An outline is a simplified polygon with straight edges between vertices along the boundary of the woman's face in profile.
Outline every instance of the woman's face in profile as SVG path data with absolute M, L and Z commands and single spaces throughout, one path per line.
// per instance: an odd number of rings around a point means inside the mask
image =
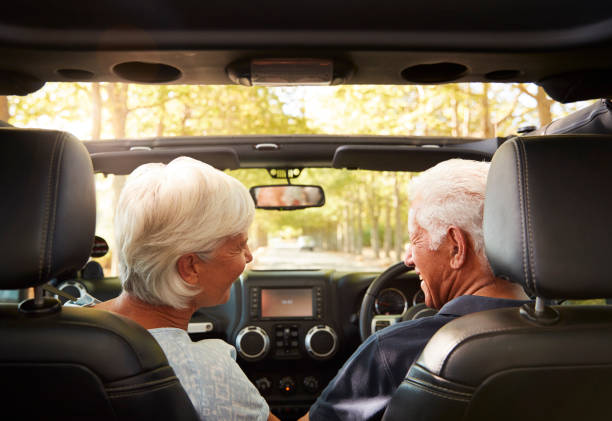
M 211 259 L 205 262 L 201 261 L 203 269 L 199 284 L 202 289 L 202 293 L 198 295 L 198 305 L 202 307 L 209 306 L 213 306 L 226 303 L 230 296 L 230 288 L 233 283 L 240 275 L 244 270 L 246 264 L 252 261 L 253 257 L 247 244 L 248 238 L 247 234 L 244 233 L 227 239 L 215 250 Z

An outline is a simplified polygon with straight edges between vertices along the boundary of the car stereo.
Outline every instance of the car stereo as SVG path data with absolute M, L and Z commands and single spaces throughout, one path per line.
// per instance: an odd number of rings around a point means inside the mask
M 317 286 L 306 288 L 284 288 L 250 287 L 250 315 L 252 320 L 277 320 L 281 319 L 300 320 L 311 320 L 322 319 L 323 312 L 322 287 Z

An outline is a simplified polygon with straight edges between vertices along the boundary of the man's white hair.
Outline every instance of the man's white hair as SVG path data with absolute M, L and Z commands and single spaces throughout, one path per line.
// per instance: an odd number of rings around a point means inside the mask
M 437 250 L 449 227 L 453 224 L 465 231 L 471 236 L 475 252 L 484 256 L 483 219 L 484 200 L 489 163 L 458 159 L 452 159 L 440 163 L 416 176 L 409 182 L 409 191 L 413 200 L 417 202 L 417 207 L 411 208 L 409 216 L 409 229 L 412 234 L 416 228 L 415 224 L 426 230 L 430 237 L 430 250 Z
M 196 253 L 204 260 L 211 258 L 214 251 L 224 240 L 247 231 L 252 222 L 254 214 L 254 204 L 249 192 L 238 180 L 206 164 L 188 157 L 179 157 L 166 165 L 157 163 L 145 164 L 135 169 L 129 176 L 119 198 L 115 219 L 115 236 L 117 243 L 120 277 L 124 289 L 146 303 L 182 308 L 187 308 L 192 298 L 201 291 L 184 281 L 177 271 L 177 261 L 183 254 Z

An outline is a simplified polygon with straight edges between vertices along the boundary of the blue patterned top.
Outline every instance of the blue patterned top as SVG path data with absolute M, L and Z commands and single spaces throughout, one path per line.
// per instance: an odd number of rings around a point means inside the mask
M 219 339 L 210 339 L 192 342 L 187 332 L 177 328 L 157 328 L 148 330 L 159 343 L 169 362 L 200 416 L 201 420 L 221 420 L 225 421 L 268 420 L 269 408 L 266 402 L 235 361 L 236 352 L 234 347 Z

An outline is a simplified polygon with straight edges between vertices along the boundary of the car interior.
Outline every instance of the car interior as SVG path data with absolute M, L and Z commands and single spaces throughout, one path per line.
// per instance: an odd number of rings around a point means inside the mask
M 206 133 L 84 140 L 39 118 L 27 126 L 15 117 L 16 98 L 8 102 L 10 119 L 0 122 L 2 197 L 0 236 L 5 240 L 0 257 L 0 364 L 3 382 L 0 411 L 4 419 L 200 419 L 156 340 L 135 322 L 88 305 L 118 296 L 122 284 L 113 268 L 113 241 L 102 227 L 111 225 L 114 202 L 104 199 L 100 190 L 110 191 L 139 165 L 189 156 L 235 176 L 248 187 L 259 212 L 251 236 L 262 250 L 232 286 L 228 303 L 196 310 L 187 329 L 193 341 L 218 338 L 236 347 L 238 363 L 280 420 L 292 421 L 302 417 L 343 364 L 369 335 L 390 325 L 436 314 L 425 305 L 418 275 L 401 261 L 404 245 L 399 238 L 382 265 L 339 251 L 353 234 L 320 221 L 338 221 L 364 205 L 358 200 L 342 202 L 336 192 L 353 183 L 373 191 L 391 212 L 401 204 L 390 199 L 394 188 L 415 174 L 452 157 L 491 162 L 485 202 L 485 250 L 494 273 L 522 285 L 534 301 L 522 307 L 469 314 L 446 325 L 431 340 L 410 369 L 381 419 L 386 420 L 574 419 L 585 416 L 603 418 L 610 412 L 607 396 L 612 392 L 612 310 L 607 306 L 612 290 L 607 279 L 610 195 L 612 142 L 612 3 L 589 0 L 580 4 L 555 1 L 450 2 L 337 1 L 241 3 L 173 1 L 87 3 L 67 0 L 51 3 L 34 0 L 9 5 L 0 17 L 0 97 L 32 98 L 54 83 L 129 84 L 186 89 L 240 86 L 257 96 L 259 88 L 291 87 L 281 92 L 290 101 L 302 87 L 382 86 L 395 88 L 455 84 L 532 84 L 559 104 L 581 103 L 562 117 L 540 126 L 515 127 L 512 132 L 488 135 L 381 133 L 292 132 L 223 134 Z M 337 246 L 340 263 L 326 261 L 331 245 Z M 372 244 L 382 241 L 373 230 L 361 237 Z M 47 95 L 48 102 L 68 100 Z M 268 111 L 256 110 L 251 119 Z M 33 106 L 22 112 L 36 114 Z

